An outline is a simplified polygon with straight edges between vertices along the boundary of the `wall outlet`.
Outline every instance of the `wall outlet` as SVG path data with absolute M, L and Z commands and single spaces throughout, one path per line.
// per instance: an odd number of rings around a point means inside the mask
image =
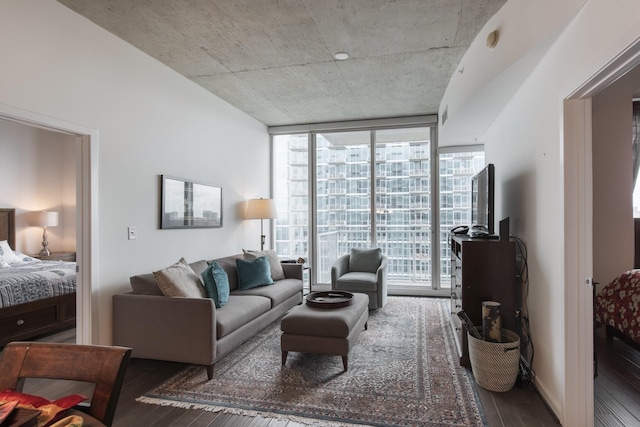
M 137 236 L 137 231 L 136 227 L 130 226 L 128 228 L 128 240 L 135 240 Z

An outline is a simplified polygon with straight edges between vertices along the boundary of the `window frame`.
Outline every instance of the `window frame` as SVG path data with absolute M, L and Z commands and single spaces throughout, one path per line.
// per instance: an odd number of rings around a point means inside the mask
M 390 286 L 390 294 L 396 293 L 410 295 L 447 296 L 451 289 L 441 287 L 440 198 L 439 184 L 440 180 L 440 155 L 448 153 L 484 151 L 484 145 L 476 144 L 442 147 L 438 147 L 437 132 L 438 121 L 436 115 L 392 119 L 368 120 L 360 121 L 269 127 L 271 159 L 271 194 L 275 194 L 274 136 L 282 135 L 307 134 L 308 227 L 308 258 L 312 266 L 319 255 L 318 241 L 312 237 L 317 235 L 317 182 L 316 178 L 317 134 L 335 132 L 370 131 L 370 195 L 370 209 L 373 213 L 378 195 L 375 190 L 376 180 L 381 177 L 376 174 L 376 147 L 375 132 L 379 130 L 425 127 L 430 127 L 430 156 L 428 165 L 423 165 L 424 161 L 412 162 L 420 157 L 409 148 L 408 168 L 409 178 L 418 186 L 431 188 L 431 206 L 429 211 L 431 219 L 430 251 L 426 251 L 431 259 L 431 288 L 417 287 Z M 371 241 L 373 246 L 377 245 L 376 226 L 376 215 L 371 215 Z M 311 267 L 309 281 L 317 284 L 317 271 Z M 271 237 L 275 232 L 275 223 L 271 221 Z M 345 152 L 344 156 L 358 154 Z M 420 165 L 414 169 L 415 163 Z M 431 177 L 427 179 L 429 172 Z M 425 171 L 426 166 L 430 169 Z

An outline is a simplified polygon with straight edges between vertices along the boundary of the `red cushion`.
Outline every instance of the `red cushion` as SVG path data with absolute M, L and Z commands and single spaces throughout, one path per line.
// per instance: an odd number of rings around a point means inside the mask
M 45 426 L 59 418 L 58 415 L 62 416 L 65 410 L 74 406 L 87 399 L 84 395 L 76 394 L 68 395 L 52 401 L 43 397 L 27 394 L 11 390 L 0 391 L 0 404 L 9 401 L 18 401 L 18 407 L 29 408 L 33 408 L 43 411 L 38 418 L 38 426 Z

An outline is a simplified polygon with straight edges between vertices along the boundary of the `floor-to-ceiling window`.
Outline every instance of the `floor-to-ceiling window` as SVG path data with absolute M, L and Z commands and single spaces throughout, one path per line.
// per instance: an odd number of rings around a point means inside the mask
M 316 141 L 315 157 L 316 243 L 317 252 L 314 263 L 317 267 L 316 277 L 318 283 L 330 283 L 331 266 L 339 256 L 349 252 L 351 248 L 366 248 L 372 246 L 371 214 L 371 156 L 370 131 L 355 131 L 351 132 L 319 133 L 315 135 Z
M 433 272 L 431 256 L 432 252 L 431 235 L 432 231 L 431 142 L 431 127 L 418 127 L 413 128 L 378 130 L 374 132 L 375 150 L 375 205 L 376 243 L 388 257 L 388 282 L 410 286 L 433 286 L 432 276 Z
M 439 255 L 440 271 L 440 284 L 442 288 L 450 288 L 451 278 L 451 257 L 449 245 L 450 229 L 460 225 L 471 225 L 471 191 L 470 178 L 484 167 L 485 163 L 484 152 L 481 147 L 459 147 L 440 150 L 439 155 L 439 226 L 440 251 Z
M 423 125 L 375 127 L 353 130 L 331 130 L 275 133 L 273 137 L 274 196 L 278 209 L 278 218 L 275 222 L 275 248 L 282 258 L 308 258 L 312 263 L 313 283 L 330 284 L 330 272 L 333 262 L 352 248 L 380 246 L 389 259 L 388 279 L 390 291 L 412 292 L 450 287 L 450 273 L 447 235 L 452 226 L 470 222 L 469 178 L 485 164 L 481 146 L 470 149 L 459 148 L 440 153 L 434 148 L 435 122 Z
M 309 139 L 307 134 L 296 134 L 292 135 L 278 135 L 273 137 L 274 189 L 274 196 L 278 217 L 275 221 L 275 250 L 281 258 L 291 259 L 306 258 L 309 253 L 309 176 L 308 165 Z

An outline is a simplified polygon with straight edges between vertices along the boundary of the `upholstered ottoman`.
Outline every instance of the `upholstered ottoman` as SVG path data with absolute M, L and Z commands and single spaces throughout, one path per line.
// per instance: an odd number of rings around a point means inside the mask
M 287 357 L 289 351 L 317 354 L 338 355 L 342 356 L 344 370 L 348 370 L 348 355 L 363 328 L 367 329 L 369 299 L 366 294 L 354 293 L 352 303 L 346 307 L 331 309 L 314 308 L 304 303 L 292 309 L 281 321 L 281 328 L 283 332 L 281 336 L 282 365 L 285 365 Z

